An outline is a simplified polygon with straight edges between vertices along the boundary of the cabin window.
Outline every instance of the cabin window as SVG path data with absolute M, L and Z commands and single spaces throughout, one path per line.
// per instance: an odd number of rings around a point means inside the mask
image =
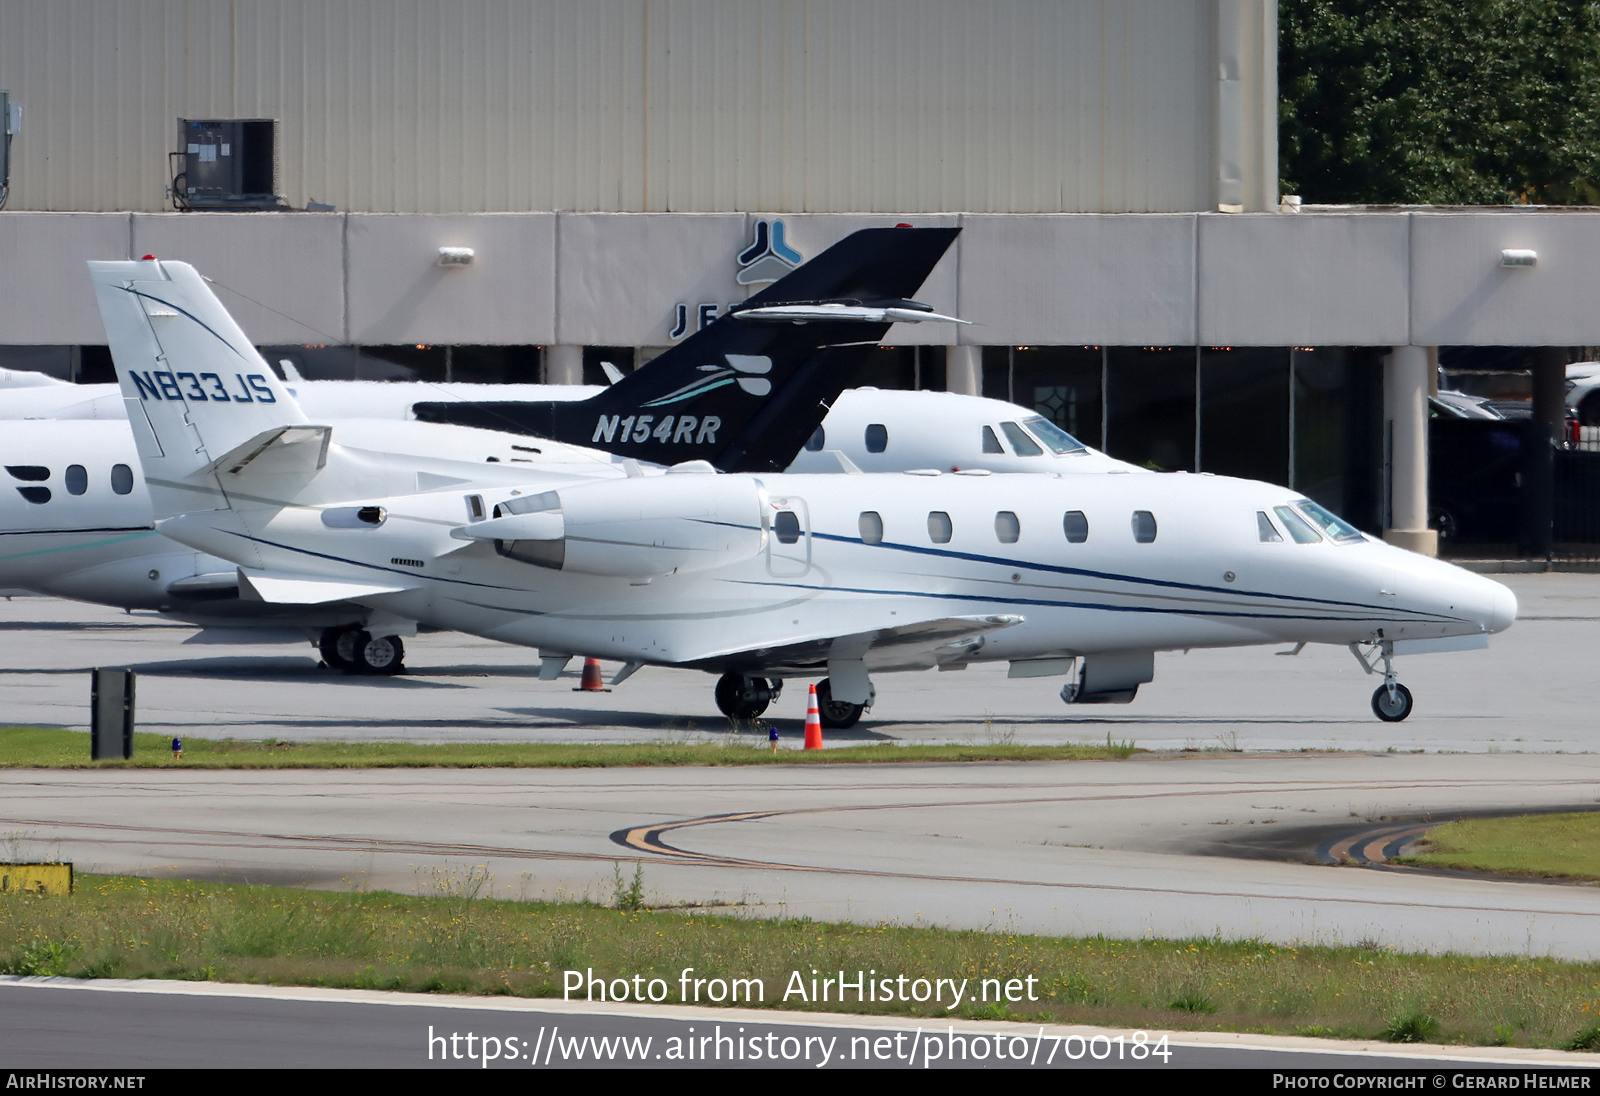
M 869 424 L 865 430 L 865 448 L 870 453 L 884 453 L 888 442 L 887 427 L 882 424 Z
M 65 485 L 69 495 L 80 496 L 86 493 L 88 482 L 86 467 L 75 464 L 67 467 L 64 476 Z
M 48 503 L 51 499 L 51 490 L 46 487 L 30 486 L 17 488 L 19 494 L 27 501 L 34 504 L 41 504 Z
M 1007 421 L 1001 424 L 1002 429 L 1016 454 L 1020 456 L 1031 456 L 1042 455 L 1043 448 L 1016 423 Z
M 110 479 L 111 487 L 116 494 L 125 495 L 132 493 L 134 481 L 131 468 L 125 464 L 115 464 L 112 469 Z
M 1322 540 L 1321 535 L 1293 510 L 1286 506 L 1279 506 L 1273 508 L 1279 520 L 1295 542 L 1302 544 L 1317 543 Z
M 1155 541 L 1157 536 L 1157 523 L 1154 515 L 1151 511 L 1138 510 L 1132 514 L 1132 529 L 1136 543 L 1151 543 Z
M 39 466 L 6 466 L 6 471 L 15 479 L 27 482 L 39 482 L 49 479 L 50 472 L 47 467 Z
M 982 453 L 987 454 L 1003 454 L 1004 450 L 992 427 L 985 424 L 982 428 L 983 435 L 982 442 Z
M 995 522 L 995 530 L 997 538 L 1001 543 L 1012 544 L 1017 543 L 1020 533 L 1020 523 L 1018 517 L 1014 512 L 1006 511 L 996 513 Z
M 794 511 L 778 511 L 773 520 L 773 528 L 779 541 L 785 544 L 795 544 L 800 539 L 801 531 L 799 518 Z
M 825 428 L 819 424 L 813 433 L 806 442 L 804 447 L 807 451 L 814 452 L 821 451 L 824 447 L 826 439 Z
M 1064 514 L 1063 527 L 1066 539 L 1070 543 L 1084 543 L 1087 539 L 1089 530 L 1086 515 L 1081 511 L 1069 511 Z
M 860 513 L 859 520 L 859 528 L 861 541 L 865 544 L 877 545 L 883 541 L 883 523 L 879 513 L 868 511 Z
M 1283 538 L 1265 512 L 1257 511 L 1259 541 L 1263 543 L 1281 542 Z
M 953 527 L 949 513 L 936 511 L 928 514 L 928 530 L 930 538 L 934 543 L 942 544 L 949 543 L 952 537 Z
M 469 522 L 479 522 L 485 520 L 485 509 L 483 500 L 481 495 L 473 494 L 465 497 Z

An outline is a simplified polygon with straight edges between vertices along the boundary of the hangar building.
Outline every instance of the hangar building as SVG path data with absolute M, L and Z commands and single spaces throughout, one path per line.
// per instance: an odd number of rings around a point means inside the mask
M 965 229 L 922 293 L 934 308 L 975 322 L 956 331 L 893 330 L 864 382 L 984 393 L 1037 407 L 1092 446 L 1164 469 L 1243 475 L 1286 483 L 1407 546 L 1428 550 L 1425 409 L 1437 347 L 1600 345 L 1600 313 L 1586 298 L 1600 278 L 1600 212 L 1538 209 L 1310 209 L 1277 194 L 1276 10 L 1272 0 L 870 0 L 98 0 L 0 0 L 0 85 L 8 99 L 4 212 L 0 212 L 0 367 L 40 368 L 77 379 L 104 379 L 109 363 L 83 261 L 151 254 L 190 261 L 215 281 L 247 332 L 312 376 L 598 381 L 600 361 L 635 365 L 856 227 L 904 222 Z

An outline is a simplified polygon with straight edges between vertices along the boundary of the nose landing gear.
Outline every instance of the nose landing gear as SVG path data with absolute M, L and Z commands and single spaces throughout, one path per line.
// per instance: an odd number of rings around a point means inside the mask
M 1371 702 L 1372 709 L 1379 719 L 1388 722 L 1404 721 L 1413 711 L 1413 698 L 1409 689 L 1398 681 L 1393 665 L 1394 650 L 1393 641 L 1380 638 L 1363 651 L 1360 643 L 1350 643 L 1349 649 L 1368 674 L 1380 673 L 1376 666 L 1381 662 L 1384 682 L 1373 694 Z

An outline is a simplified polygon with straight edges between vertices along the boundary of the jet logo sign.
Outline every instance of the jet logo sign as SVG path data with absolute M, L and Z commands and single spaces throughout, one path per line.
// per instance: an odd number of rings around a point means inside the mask
M 738 268 L 734 281 L 743 286 L 758 286 L 772 283 L 787 275 L 804 261 L 802 254 L 786 243 L 786 230 L 783 220 L 759 219 L 754 223 L 752 241 L 736 256 Z M 695 304 L 681 302 L 676 305 L 673 325 L 668 337 L 676 341 L 714 321 L 726 308 L 718 302 L 702 302 Z

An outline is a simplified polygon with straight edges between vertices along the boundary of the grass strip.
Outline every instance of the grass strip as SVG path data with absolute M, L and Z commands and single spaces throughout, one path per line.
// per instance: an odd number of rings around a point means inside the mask
M 640 874 L 627 883 L 619 865 L 613 904 L 524 902 L 481 897 L 502 888 L 482 869 L 456 874 L 419 872 L 420 896 L 354 891 L 342 893 L 113 876 L 81 876 L 71 898 L 0 894 L 0 973 L 78 977 L 160 978 L 559 998 L 566 970 L 589 971 L 601 979 L 659 978 L 667 1001 L 684 1001 L 682 972 L 708 981 L 699 1001 L 844 1012 L 1096 1024 L 1117 1027 L 1249 1031 L 1317 1036 L 1600 1050 L 1600 964 L 1539 959 L 1409 955 L 1373 948 L 1288 947 L 1255 941 L 1074 939 L 880 924 L 871 926 L 741 918 L 736 913 L 634 908 L 649 891 Z M 876 979 L 968 979 L 974 995 L 983 979 L 1033 979 L 1037 1001 L 966 1003 L 949 1012 L 939 1003 L 837 1003 L 782 999 L 798 977 L 810 993 L 812 972 Z M 711 992 L 737 978 L 761 981 L 762 999 L 717 1002 Z
M 449 767 L 462 768 L 603 768 L 607 767 L 1011 761 L 1122 760 L 1136 751 L 1131 742 L 1084 745 L 1035 746 L 1006 743 L 959 745 L 871 744 L 806 751 L 787 745 L 771 753 L 764 729 L 728 736 L 725 741 L 703 742 L 672 741 L 613 744 L 326 742 L 256 741 L 183 737 L 184 760 L 174 762 L 168 737 L 135 733 L 134 760 L 90 761 L 88 733 L 60 728 L 0 726 L 0 768 L 168 768 L 241 769 Z
M 1464 820 L 1445 824 L 1427 832 L 1420 849 L 1396 862 L 1421 866 L 1447 868 L 1524 877 L 1600 881 L 1600 812 L 1538 814 Z

